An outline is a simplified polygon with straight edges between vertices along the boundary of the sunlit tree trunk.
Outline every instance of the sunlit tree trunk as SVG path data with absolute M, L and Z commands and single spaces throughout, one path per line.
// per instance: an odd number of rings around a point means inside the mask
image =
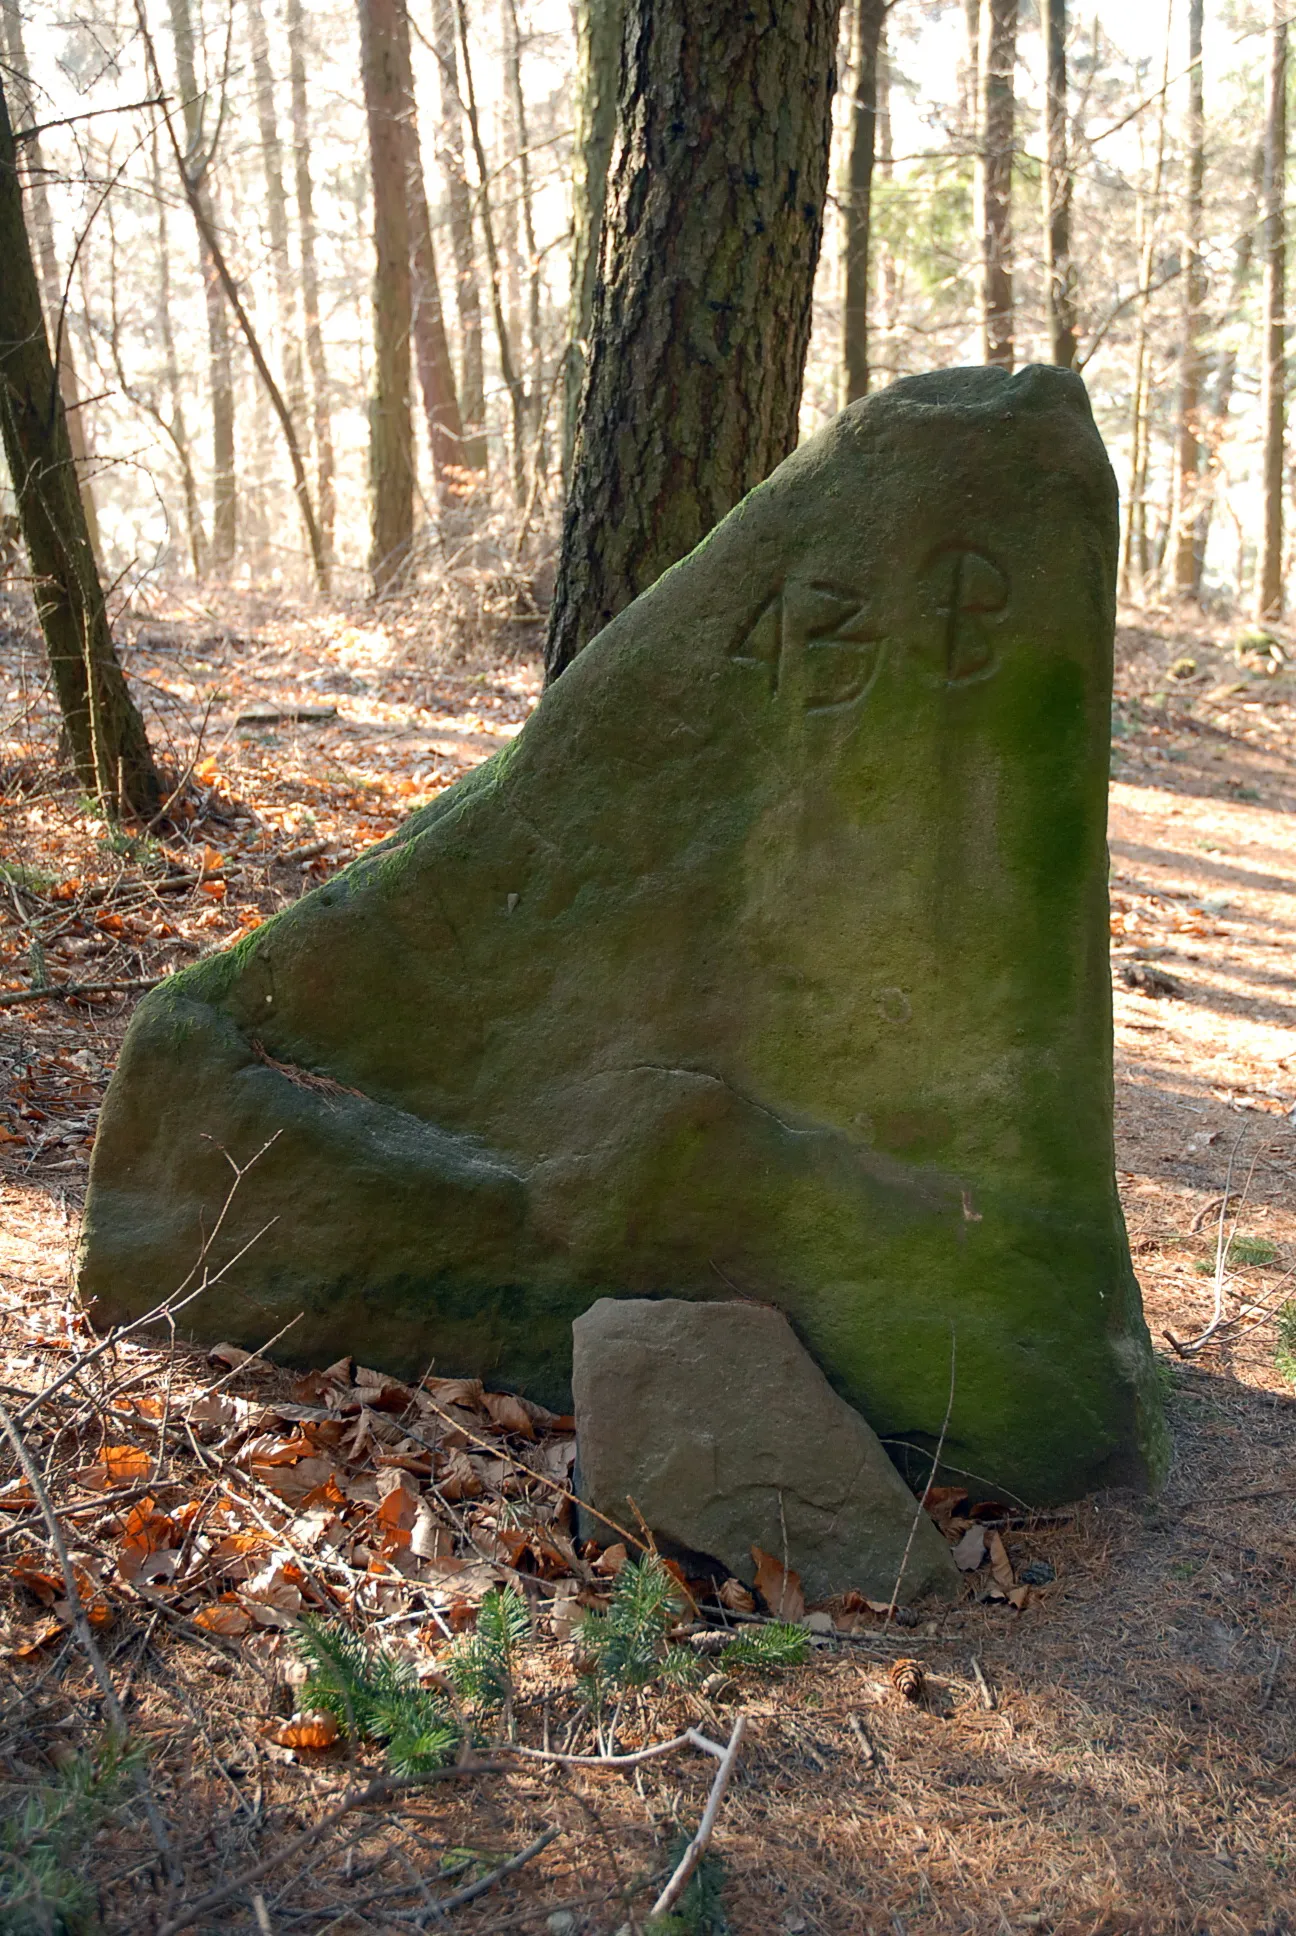
M 1066 43 L 1067 27 L 1066 0 L 1041 0 L 1041 20 L 1046 52 L 1046 126 L 1047 156 L 1043 179 L 1044 201 L 1045 264 L 1051 362 L 1065 368 L 1074 368 L 1077 351 L 1076 322 L 1076 269 L 1071 250 L 1071 210 L 1073 179 L 1069 158 Z
M 980 86 L 979 53 L 981 0 L 963 0 L 964 18 L 964 47 L 959 60 L 958 76 L 959 96 L 959 131 L 971 150 L 979 140 L 980 113 Z
M 332 437 L 329 381 L 322 334 L 306 80 L 305 29 L 300 0 L 286 0 L 286 23 L 289 46 L 294 165 L 307 360 L 311 374 L 313 428 L 316 460 L 318 513 L 325 568 L 331 567 L 335 545 L 335 464 Z
M 411 283 L 405 135 L 402 120 L 404 101 L 399 14 L 402 0 L 359 0 L 363 78 L 371 167 L 375 261 L 373 308 L 375 349 L 373 391 L 370 406 L 371 575 L 375 594 L 380 595 L 397 584 L 407 563 L 413 532 L 414 462 L 410 389 Z
M 528 390 L 532 436 L 539 437 L 542 429 L 541 416 L 545 405 L 541 393 L 543 367 L 541 266 L 536 233 L 527 112 L 522 77 L 522 47 L 516 0 L 504 0 L 508 86 L 511 99 L 511 118 L 516 134 L 517 174 L 526 290 Z
M 1271 0 L 1267 78 L 1263 189 L 1265 213 L 1264 242 L 1264 310 L 1262 379 L 1263 463 L 1263 518 L 1256 587 L 1256 614 L 1263 619 L 1280 617 L 1283 609 L 1283 495 L 1285 460 L 1285 244 L 1287 25 L 1285 0 Z
M 15 146 L 6 97 L 0 82 L 0 308 L 0 434 L 31 566 L 34 596 L 69 748 L 81 784 L 113 814 L 126 810 L 149 815 L 161 804 L 161 788 L 140 714 L 131 697 L 112 643 L 102 586 L 88 532 L 62 400 L 46 334 L 38 282 L 25 225 Z
M 1161 83 L 1158 99 L 1156 151 L 1151 194 L 1140 194 L 1138 202 L 1138 293 L 1129 475 L 1119 585 L 1121 598 L 1130 598 L 1136 560 L 1140 593 L 1146 593 L 1150 564 L 1146 505 L 1150 454 L 1148 379 L 1149 352 L 1150 282 L 1163 183 L 1167 125 L 1170 39 L 1174 0 L 1167 0 Z
M 794 447 L 827 179 L 838 21 L 838 0 L 715 0 L 703 10 L 685 0 L 629 0 L 619 98 L 620 137 L 609 186 L 585 385 L 546 653 L 551 680 L 628 603 L 696 545 Z
M 286 403 L 300 438 L 305 435 L 305 402 L 302 355 L 289 243 L 289 229 L 282 146 L 279 134 L 267 31 L 261 0 L 246 0 L 250 32 L 250 45 L 266 192 L 266 205 L 274 278 Z
M 626 0 L 574 0 L 577 60 L 574 90 L 574 120 L 572 166 L 572 244 L 568 338 L 564 371 L 562 465 L 564 480 L 569 480 L 580 398 L 585 375 L 607 181 L 616 129 L 618 81 Z
M 1193 598 L 1200 590 L 1202 564 L 1199 527 L 1201 469 L 1203 457 L 1200 418 L 1205 361 L 1201 341 L 1206 288 L 1203 258 L 1204 116 L 1202 62 L 1204 0 L 1189 0 L 1189 103 L 1186 132 L 1187 174 L 1183 244 L 1184 273 L 1177 440 L 1178 491 L 1172 554 L 1172 582 L 1175 593 Z
M 870 275 L 870 228 L 872 185 L 876 149 L 879 51 L 887 0 L 854 0 L 851 42 L 852 82 L 846 168 L 842 189 L 842 213 L 844 289 L 841 380 L 840 393 L 843 406 L 865 395 L 869 384 L 868 312 Z
M 208 332 L 213 448 L 213 509 L 210 563 L 217 569 L 231 565 L 236 554 L 238 524 L 235 431 L 235 393 L 226 297 L 203 224 L 198 222 L 199 246 Z M 209 233 L 217 227 L 208 175 L 214 157 L 207 146 L 205 99 L 198 90 L 193 24 L 188 0 L 168 0 L 175 51 L 185 138 L 186 165 Z
M 473 236 L 472 196 L 465 168 L 463 137 L 463 105 L 460 93 L 456 19 L 453 0 L 432 0 L 431 9 L 434 48 L 439 69 L 441 113 L 439 129 L 438 161 L 446 186 L 455 269 L 456 308 L 461 349 L 460 406 L 464 430 L 463 461 L 467 471 L 485 474 L 488 462 L 486 435 L 481 297 Z
M 408 14 L 402 0 L 398 0 L 396 15 L 403 100 L 402 126 L 406 147 L 405 159 L 410 236 L 412 331 L 430 452 L 441 511 L 456 509 L 464 495 L 461 418 L 449 346 L 447 340 L 424 180 L 410 49 Z
M 205 536 L 183 405 L 181 381 L 171 308 L 171 270 L 169 244 L 168 198 L 163 181 L 155 127 L 152 137 L 151 160 L 158 247 L 157 322 L 162 349 L 165 377 L 170 407 L 165 429 L 175 450 L 180 469 L 191 564 L 195 577 L 202 577 L 205 566 Z
M 879 367 L 886 382 L 898 378 L 896 333 L 899 312 L 900 278 L 896 255 L 886 235 L 878 236 L 878 291 L 881 329 L 885 345 L 884 362 Z M 881 180 L 891 182 L 894 172 L 891 109 L 891 58 L 884 26 L 878 57 L 877 168 Z M 876 232 L 877 226 L 871 206 L 870 230 Z
M 1206 438 L 1208 467 L 1203 486 L 1199 521 L 1201 551 L 1205 556 L 1215 505 L 1223 476 L 1222 452 L 1228 436 L 1230 412 L 1238 359 L 1236 342 L 1227 342 L 1218 355 L 1209 408 L 1209 429 Z M 1262 141 L 1255 153 L 1247 194 L 1239 212 L 1239 227 L 1234 247 L 1226 321 L 1236 325 L 1242 311 L 1254 259 L 1256 221 L 1263 185 L 1265 148 Z
M 1015 73 L 1018 0 L 981 0 L 979 70 L 980 117 L 976 174 L 975 216 L 980 250 L 980 318 L 983 362 L 1012 370 L 1014 360 L 1014 334 L 1011 214 L 1015 108 Z
M 29 136 L 21 144 L 29 205 L 35 236 L 46 327 L 56 349 L 60 390 L 65 406 L 69 439 L 76 467 L 90 541 L 97 558 L 100 550 L 98 516 L 92 481 L 91 454 L 72 344 L 64 311 L 64 290 L 58 267 L 51 208 L 46 185 L 46 169 L 39 136 Z M 19 0 L 0 0 L 4 23 L 4 42 L 12 76 L 23 90 L 22 120 L 34 124 L 39 118 L 34 109 Z

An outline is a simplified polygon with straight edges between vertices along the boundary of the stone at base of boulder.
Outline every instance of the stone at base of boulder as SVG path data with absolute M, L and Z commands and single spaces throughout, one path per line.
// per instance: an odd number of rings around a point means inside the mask
M 633 1523 L 636 1510 L 657 1535 L 681 1547 L 711 1556 L 748 1584 L 754 1579 L 753 1544 L 787 1561 L 812 1602 L 854 1588 L 877 1600 L 896 1596 L 902 1605 L 928 1594 L 956 1597 L 961 1582 L 946 1544 L 903 1483 L 873 1430 L 831 1387 L 777 1308 L 754 1303 L 602 1298 L 574 1323 L 573 1380 L 582 1494 L 589 1505 L 622 1523 Z

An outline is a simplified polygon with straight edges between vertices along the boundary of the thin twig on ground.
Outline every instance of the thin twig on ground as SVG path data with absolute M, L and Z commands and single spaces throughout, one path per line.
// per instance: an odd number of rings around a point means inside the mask
M 449 1911 L 473 1901 L 519 1870 L 539 1854 L 562 1833 L 561 1827 L 555 1825 L 549 1827 L 526 1848 L 503 1863 L 485 1876 L 434 1903 L 430 1909 L 421 1913 L 414 1919 L 421 1928 L 432 1918 L 440 1919 Z
M 668 1913 L 680 1898 L 709 1845 L 721 1805 L 733 1774 L 746 1727 L 746 1715 L 739 1715 L 715 1776 L 706 1807 L 699 1828 L 672 1875 L 653 1906 L 652 1916 L 662 1916 Z
M 886 1619 L 888 1625 L 894 1621 L 899 1595 L 915 1537 L 939 1468 L 953 1408 L 956 1376 L 956 1331 L 951 1324 L 950 1378 L 947 1405 L 929 1475 L 914 1516 L 902 1556 L 899 1570 L 887 1610 Z

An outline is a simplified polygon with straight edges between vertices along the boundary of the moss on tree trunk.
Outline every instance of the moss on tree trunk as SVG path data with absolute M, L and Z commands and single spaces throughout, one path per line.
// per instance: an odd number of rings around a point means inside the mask
M 619 141 L 609 185 L 584 389 L 546 657 L 551 680 L 623 608 L 701 540 L 794 447 L 826 188 L 839 0 L 720 0 L 703 10 L 679 0 L 628 0 L 619 103 Z

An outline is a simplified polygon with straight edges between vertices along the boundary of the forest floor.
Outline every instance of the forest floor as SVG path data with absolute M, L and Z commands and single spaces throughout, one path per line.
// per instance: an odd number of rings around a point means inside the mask
M 180 1878 L 169 1883 L 142 1808 L 86 1817 L 60 1858 L 91 1885 L 91 1926 L 148 1931 L 544 1930 L 601 1936 L 641 1926 L 680 1833 L 697 1826 L 715 1765 L 689 1747 L 621 1773 L 532 1762 L 356 1807 L 290 1857 L 254 1875 L 382 1766 L 367 1749 L 294 1745 L 295 1614 L 311 1607 L 375 1634 L 426 1679 L 493 1581 L 520 1580 L 537 1610 L 512 1706 L 517 1740 L 585 1748 L 564 1614 L 608 1585 L 573 1546 L 553 1490 L 570 1469 L 570 1421 L 526 1415 L 461 1382 L 412 1393 L 350 1364 L 315 1379 L 138 1335 L 97 1358 L 69 1278 L 94 1124 L 135 992 L 3 1003 L 38 983 L 147 981 L 225 945 L 340 866 L 520 728 L 539 691 L 535 659 L 498 651 L 448 657 L 417 608 L 342 613 L 226 595 L 201 606 L 174 597 L 123 629 L 156 740 L 187 780 L 166 833 L 130 840 L 110 830 L 57 776 L 40 660 L 18 600 L 0 607 L 0 1387 L 47 1479 L 93 1628 L 146 1765 Z M 1129 613 L 1119 636 L 1111 826 L 1118 1175 L 1175 1439 L 1173 1470 L 1157 1499 L 1111 1493 L 1054 1516 L 1000 1511 L 1007 1566 L 1043 1581 L 1005 1600 L 984 1568 L 958 1606 L 899 1633 L 869 1611 L 837 1606 L 808 1663 L 628 1703 L 618 1730 L 622 1750 L 696 1726 L 723 1740 L 743 1712 L 747 1738 L 715 1832 L 728 1928 L 743 1935 L 1037 1931 L 1079 1936 L 1168 1931 L 1267 1936 L 1296 1931 L 1295 1322 L 1282 1316 L 1296 1264 L 1296 674 L 1231 621 Z M 15 1811 L 49 1798 L 104 1722 L 37 1499 L 6 1446 L 0 1457 L 0 1818 L 0 1846 L 29 1860 L 41 1837 Z M 526 1865 L 457 1905 L 447 1899 L 552 1830 Z M 887 1672 L 898 1654 L 922 1659 L 925 1698 L 906 1702 Z M 1220 1331 L 1194 1351 L 1214 1311 L 1221 1200 L 1228 1190 Z

